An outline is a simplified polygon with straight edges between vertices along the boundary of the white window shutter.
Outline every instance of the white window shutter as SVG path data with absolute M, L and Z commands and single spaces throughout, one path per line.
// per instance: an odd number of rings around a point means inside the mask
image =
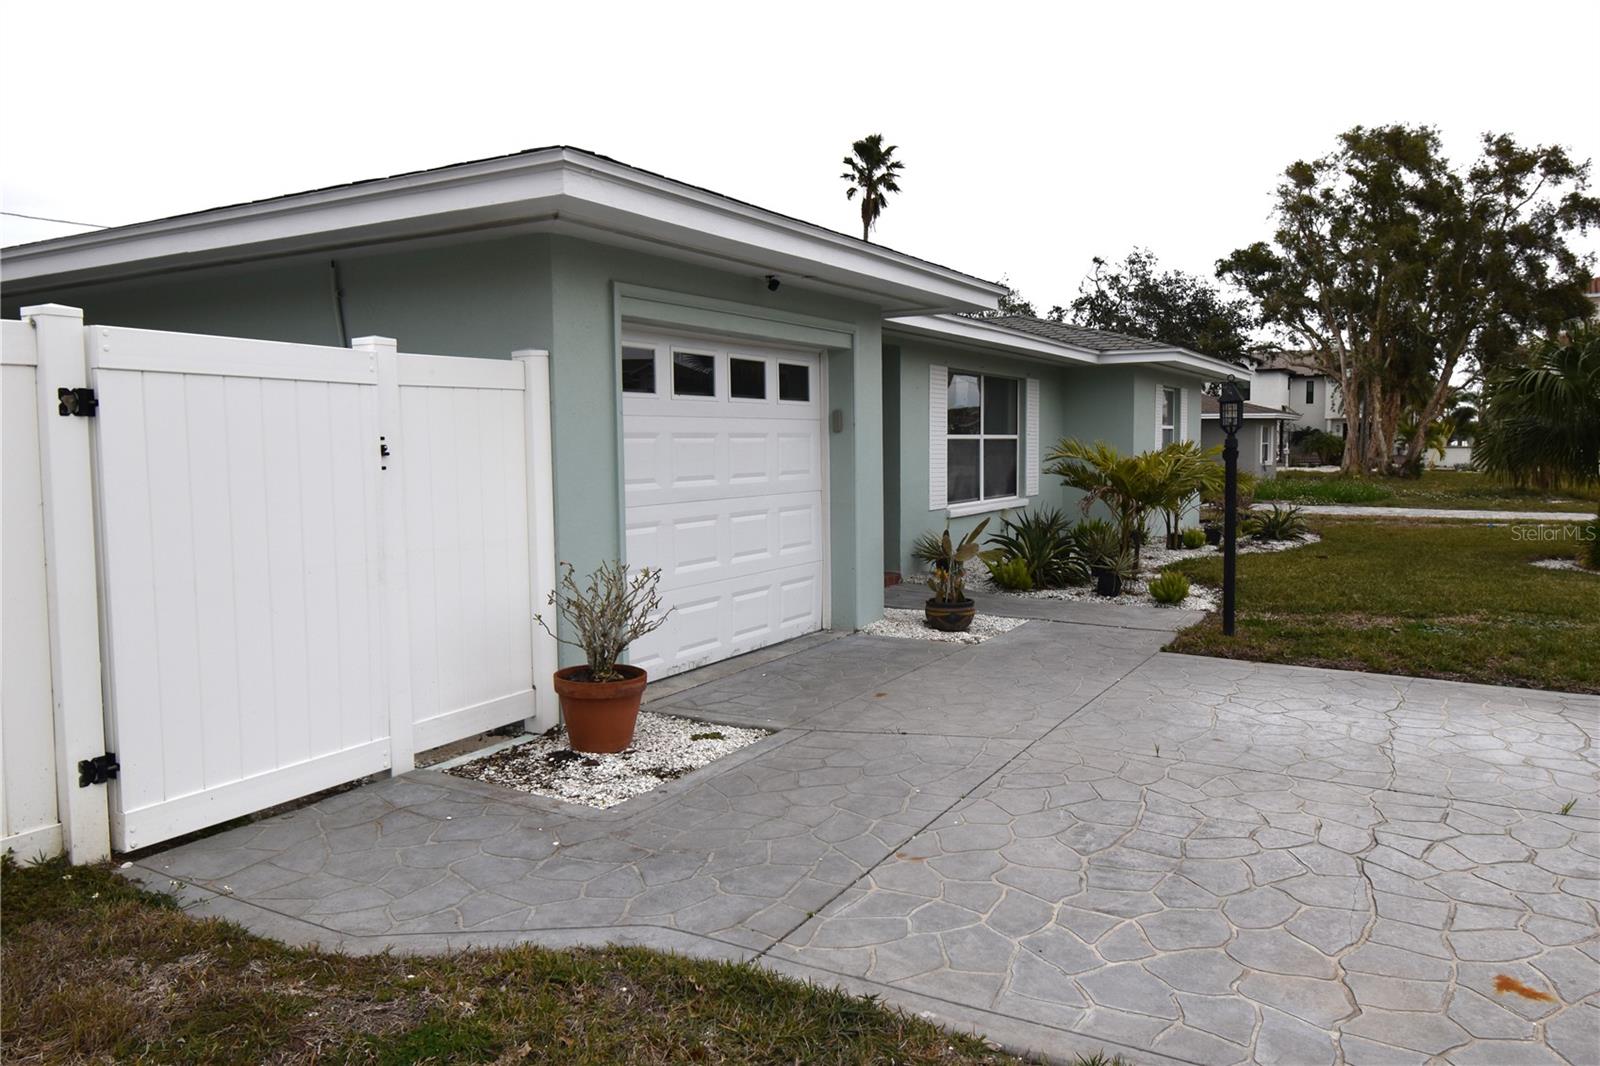
M 1038 379 L 1028 378 L 1026 382 L 1025 417 L 1025 437 L 1026 461 L 1024 487 L 1024 495 L 1032 497 L 1039 493 L 1040 455 L 1040 384 Z
M 929 510 L 944 510 L 947 506 L 947 447 L 946 443 L 948 372 L 946 367 L 939 365 L 931 365 L 929 372 Z
M 1190 439 L 1188 431 L 1188 398 L 1189 392 L 1187 388 L 1179 388 L 1179 402 L 1177 415 L 1178 424 L 1175 428 L 1175 441 L 1186 441 Z
M 1154 448 L 1158 451 L 1163 445 L 1163 441 L 1164 391 L 1164 387 L 1157 383 L 1155 390 L 1155 415 Z

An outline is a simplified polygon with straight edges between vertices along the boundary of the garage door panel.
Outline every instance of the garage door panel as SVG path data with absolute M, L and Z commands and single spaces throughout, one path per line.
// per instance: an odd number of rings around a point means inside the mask
M 674 608 L 665 625 L 630 648 L 630 661 L 655 676 L 665 676 L 806 634 L 821 627 L 821 585 L 815 565 L 802 565 L 696 585 L 671 597 Z
M 636 355 L 641 347 L 656 351 L 656 394 L 623 394 L 625 545 L 629 564 L 661 569 L 661 598 L 673 610 L 666 624 L 631 649 L 631 661 L 660 677 L 821 628 L 825 555 L 823 539 L 823 430 L 819 397 L 819 360 L 815 354 L 752 350 L 708 340 L 685 341 L 630 334 L 623 343 Z M 716 355 L 715 397 L 677 397 L 669 386 L 672 350 L 687 349 Z M 765 359 L 766 398 L 731 397 L 730 360 Z M 788 403 L 777 398 L 780 365 L 805 365 L 811 400 Z M 753 391 L 747 372 L 741 390 Z

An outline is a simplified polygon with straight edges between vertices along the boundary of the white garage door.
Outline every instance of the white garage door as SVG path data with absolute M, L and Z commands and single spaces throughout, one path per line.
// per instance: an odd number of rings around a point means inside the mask
M 629 660 L 659 678 L 822 628 L 825 578 L 823 424 L 819 355 L 729 341 L 628 330 L 624 334 L 622 366 L 626 555 L 630 565 L 661 568 L 663 598 L 674 609 L 666 625 L 634 646 Z

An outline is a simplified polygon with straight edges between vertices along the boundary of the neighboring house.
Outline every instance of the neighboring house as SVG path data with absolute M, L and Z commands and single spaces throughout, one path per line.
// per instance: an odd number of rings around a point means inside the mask
M 1289 428 L 1290 433 L 1307 428 L 1344 436 L 1348 432 L 1339 384 L 1315 366 L 1305 352 L 1274 353 L 1256 367 L 1249 386 L 1248 400 L 1261 406 L 1287 409 L 1293 413 L 1293 423 Z
M 635 647 L 633 660 L 661 677 L 824 627 L 856 628 L 882 616 L 884 572 L 903 570 L 915 534 L 1014 506 L 1073 503 L 1069 493 L 1039 472 L 1041 451 L 1063 435 L 1102 439 L 1130 452 L 1200 435 L 1199 388 L 1235 368 L 1176 348 L 1027 319 L 972 320 L 959 314 L 996 309 L 1003 286 L 573 148 L 552 147 L 5 249 L 4 315 L 44 302 L 82 307 L 89 322 L 342 346 L 363 335 L 397 336 L 403 350 L 494 358 L 532 347 L 550 351 L 556 555 L 584 572 L 610 557 L 662 568 L 664 597 L 675 609 L 667 625 Z
M 1243 424 L 1237 433 L 1239 470 L 1264 477 L 1271 477 L 1280 466 L 1288 465 L 1290 427 L 1294 425 L 1294 412 L 1248 400 L 1244 406 Z M 1201 444 L 1207 449 L 1224 446 L 1226 436 L 1220 425 L 1218 399 L 1206 394 L 1202 399 L 1202 427 Z

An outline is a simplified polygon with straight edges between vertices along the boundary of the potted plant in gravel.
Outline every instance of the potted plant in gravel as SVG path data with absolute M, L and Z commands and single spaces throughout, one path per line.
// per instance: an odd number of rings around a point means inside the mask
M 999 549 L 980 550 L 978 541 L 989 521 L 986 517 L 958 543 L 952 540 L 948 528 L 939 536 L 925 532 L 912 546 L 912 557 L 918 561 L 930 564 L 931 570 L 927 583 L 934 595 L 925 602 L 925 622 L 929 627 L 945 632 L 964 632 L 969 628 L 975 615 L 975 603 L 965 595 L 965 564 L 976 558 L 987 562 L 1000 557 L 1003 553 Z
M 539 614 L 534 620 L 560 642 L 583 650 L 585 663 L 556 670 L 553 681 L 572 750 L 589 753 L 616 753 L 630 746 L 647 677 L 645 670 L 617 662 L 629 644 L 661 627 L 671 610 L 663 610 L 658 588 L 661 571 L 645 568 L 631 574 L 627 565 L 619 561 L 604 562 L 589 576 L 586 589 L 578 586 L 573 565 L 562 562 L 562 576 L 548 601 L 568 623 L 578 639 L 562 639 Z
M 1079 523 L 1075 533 L 1081 551 L 1088 563 L 1090 572 L 1096 583 L 1096 594 L 1105 597 L 1114 597 L 1121 593 L 1124 582 L 1133 580 L 1137 573 L 1137 565 L 1132 551 L 1123 546 L 1121 536 L 1116 527 L 1100 519 L 1087 519 Z

